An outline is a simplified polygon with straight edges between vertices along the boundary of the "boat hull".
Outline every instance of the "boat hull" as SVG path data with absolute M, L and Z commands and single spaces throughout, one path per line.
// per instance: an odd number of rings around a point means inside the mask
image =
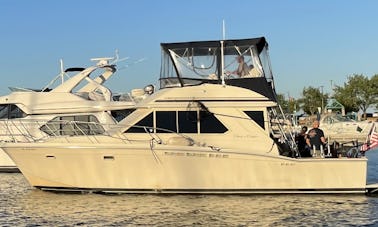
M 154 147 L 128 144 L 114 145 L 107 144 L 94 146 L 72 145 L 67 146 L 57 145 L 29 144 L 29 147 L 10 143 L 3 148 L 11 157 L 32 186 L 47 190 L 85 191 L 127 193 L 259 193 L 364 193 L 366 184 L 367 158 L 329 158 L 321 159 L 311 158 L 296 159 L 266 154 L 256 154 L 230 150 L 217 150 L 205 147 L 155 145 Z
M 0 172 L 20 172 L 17 167 L 16 165 L 8 155 L 1 149 L 0 150 Z

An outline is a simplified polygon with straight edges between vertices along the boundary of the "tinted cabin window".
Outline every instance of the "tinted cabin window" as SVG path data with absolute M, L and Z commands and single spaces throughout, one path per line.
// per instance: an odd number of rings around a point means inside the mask
M 198 115 L 197 111 L 157 111 L 155 115 L 156 129 L 156 133 L 170 133 L 174 132 L 183 133 L 198 133 Z M 227 129 L 212 113 L 205 111 L 200 111 L 200 133 L 223 133 L 227 131 Z M 151 112 L 149 115 L 127 130 L 126 133 L 146 133 L 145 129 L 140 126 L 144 126 L 149 128 L 153 128 L 153 115 Z
M 114 119 L 118 122 L 122 120 L 130 114 L 136 110 L 134 109 L 126 109 L 122 110 L 115 110 L 111 111 L 111 113 Z
M 6 105 L 0 105 L 0 119 L 8 119 L 8 104 L 4 104 Z
M 261 128 L 265 129 L 264 124 L 264 120 L 263 111 L 245 111 L 245 112 L 251 119 L 252 120 L 256 122 Z
M 159 133 L 166 133 L 177 132 L 176 121 L 176 111 L 157 111 L 156 114 L 156 132 Z
M 223 133 L 227 131 L 227 128 L 213 115 L 215 114 L 205 111 L 200 111 L 200 133 Z
M 125 131 L 125 132 L 132 133 L 145 133 L 145 127 L 148 130 L 153 128 L 153 113 L 151 113 L 137 123 L 132 127 Z
M 179 131 L 177 132 L 182 133 L 197 133 L 198 131 L 198 126 L 197 122 L 198 120 L 197 115 L 197 111 L 179 111 L 178 113 Z
M 82 115 L 78 116 L 63 116 L 57 117 L 49 121 L 39 129 L 49 135 L 94 135 L 103 133 L 104 131 L 103 127 L 97 123 L 99 122 L 97 118 L 91 115 Z
M 0 105 L 0 119 L 7 119 L 22 118 L 26 117 L 26 114 L 17 106 L 13 104 L 2 104 L 4 105 Z

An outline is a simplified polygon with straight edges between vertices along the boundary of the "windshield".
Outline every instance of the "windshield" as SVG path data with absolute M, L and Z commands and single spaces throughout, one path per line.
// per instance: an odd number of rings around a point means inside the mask
M 264 38 L 255 38 L 257 39 L 235 40 L 211 41 L 180 43 L 162 44 L 162 60 L 160 78 L 162 88 L 166 87 L 192 85 L 204 82 L 227 80 L 234 79 L 258 77 L 265 77 L 271 79 L 269 58 L 267 55 L 267 45 Z M 268 77 L 266 77 L 265 72 L 268 72 Z

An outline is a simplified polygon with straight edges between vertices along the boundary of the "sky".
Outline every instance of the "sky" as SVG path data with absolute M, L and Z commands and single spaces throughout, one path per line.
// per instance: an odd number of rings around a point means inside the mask
M 0 64 L 1 72 L 0 95 L 5 95 L 9 93 L 8 87 L 42 88 L 60 73 L 60 58 L 66 67 L 86 67 L 92 64 L 90 59 L 96 57 L 113 57 L 117 49 L 120 58 L 129 57 L 126 61 L 118 63 L 119 71 L 105 84 L 114 92 L 127 92 L 134 88 L 142 88 L 148 84 L 158 85 L 161 55 L 160 43 L 212 40 L 222 39 L 222 21 L 225 22 L 226 39 L 244 39 L 264 36 L 269 44 L 269 51 L 277 92 L 291 97 L 300 98 L 303 88 L 311 86 L 317 88 L 322 87 L 325 93 L 331 93 L 331 86 L 343 85 L 352 74 L 361 74 L 370 77 L 378 73 L 378 17 L 376 12 L 378 8 L 378 0 L 310 0 L 306 1 L 294 0 L 235 0 L 231 1 L 215 0 L 192 0 L 188 1 L 172 0 L 109 0 L 105 1 L 73 0 L 52 1 L 48 0 L 0 0 Z

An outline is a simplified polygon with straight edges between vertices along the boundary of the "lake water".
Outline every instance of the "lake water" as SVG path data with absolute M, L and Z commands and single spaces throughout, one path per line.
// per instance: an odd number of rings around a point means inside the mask
M 0 173 L 0 226 L 7 226 L 147 226 L 196 226 L 200 225 L 209 226 L 378 226 L 378 196 L 352 195 L 229 195 L 224 196 L 218 195 L 114 195 L 88 194 L 75 194 L 44 192 L 31 187 L 20 173 Z M 369 159 L 368 176 L 368 183 L 378 183 L 378 150 L 366 152 Z

